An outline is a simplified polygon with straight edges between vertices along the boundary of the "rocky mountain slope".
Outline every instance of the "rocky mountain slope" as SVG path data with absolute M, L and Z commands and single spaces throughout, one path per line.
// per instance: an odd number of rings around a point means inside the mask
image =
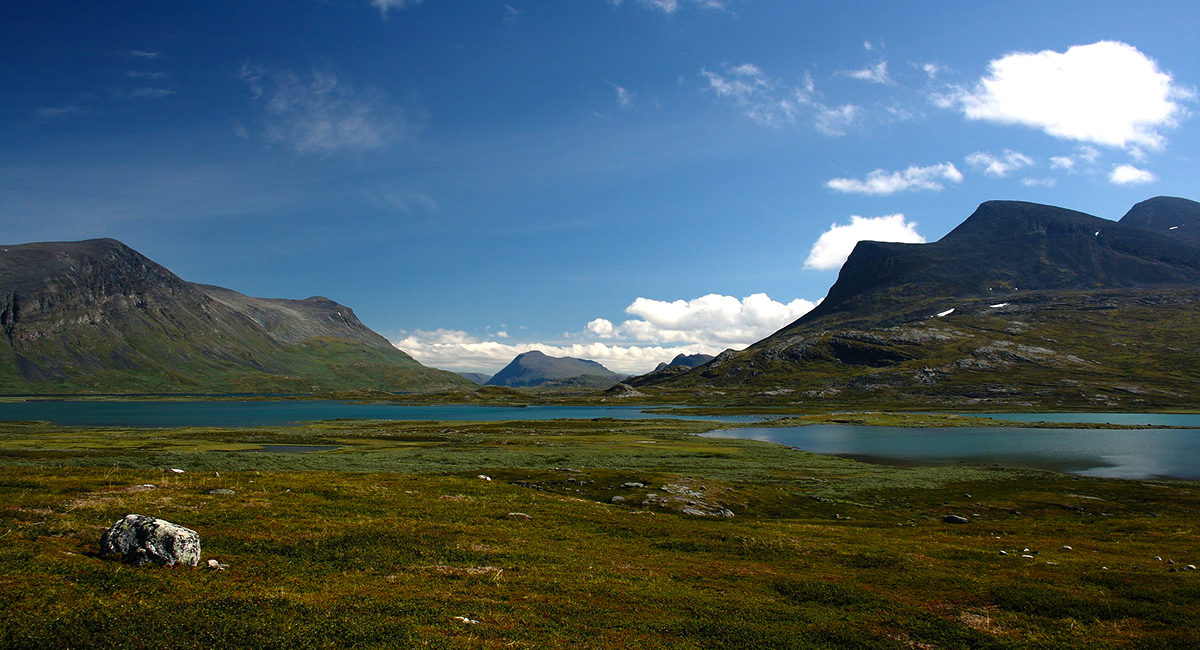
M 1200 229 L 1200 203 L 1163 196 L 1137 205 L 1119 223 L 1052 206 L 1006 201 L 987 202 L 943 239 L 930 244 L 858 243 L 825 300 L 809 314 L 741 352 L 728 352 L 695 370 L 644 384 L 669 393 L 723 395 L 725 400 L 836 404 L 1049 406 L 1072 407 L 1166 407 L 1200 402 L 1200 244 L 1189 234 Z
M 350 309 L 321 296 L 302 300 L 258 299 L 218 287 L 189 283 L 117 240 L 91 240 L 0 246 L 0 378 L 0 393 L 208 393 L 263 392 L 304 393 L 350 389 L 419 390 L 455 388 L 468 383 L 454 374 L 424 367 L 361 323 Z
M 536 350 L 518 355 L 515 359 L 486 383 L 490 386 L 562 388 L 567 387 L 584 387 L 607 388 L 621 380 L 624 376 L 612 372 L 597 362 L 567 357 L 553 357 Z

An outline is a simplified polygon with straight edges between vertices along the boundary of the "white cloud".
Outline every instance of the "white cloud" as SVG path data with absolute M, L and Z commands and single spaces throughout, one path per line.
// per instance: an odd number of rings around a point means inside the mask
M 635 3 L 645 7 L 656 9 L 668 14 L 673 13 L 678 10 L 680 6 L 687 5 L 715 9 L 724 9 L 724 3 L 718 0 L 635 0 Z M 615 6 L 619 6 L 623 0 L 610 0 L 611 4 Z
M 1176 84 L 1170 75 L 1160 70 L 1154 61 L 1132 46 L 1121 42 L 1103 41 L 1072 47 L 1063 53 L 1048 50 L 1036 53 L 1019 52 L 1006 55 L 990 63 L 990 73 L 970 89 L 957 89 L 939 100 L 939 105 L 958 107 L 968 119 L 1031 126 L 1057 138 L 1125 148 L 1137 146 L 1153 150 L 1161 150 L 1166 140 L 1159 130 L 1176 126 L 1189 112 L 1178 102 L 1194 98 L 1194 93 Z
M 1051 169 L 1067 171 L 1073 171 L 1077 162 L 1073 158 L 1066 156 L 1055 156 L 1050 158 Z
M 765 294 L 757 293 L 741 299 L 731 296 L 709 294 L 689 301 L 679 300 L 669 302 L 639 297 L 626 309 L 626 313 L 639 318 L 627 320 L 613 330 L 617 336 L 652 343 L 689 343 L 721 348 L 741 348 L 766 337 L 811 310 L 816 305 L 809 300 L 798 299 L 786 304 L 773 300 Z
M 611 321 L 601 318 L 597 318 L 587 324 L 588 331 L 601 338 L 614 338 L 616 334 L 615 328 Z
M 931 62 L 920 65 L 921 70 L 925 72 L 930 81 L 936 80 L 939 74 L 945 71 L 947 68 L 937 63 Z
M 1152 183 L 1158 180 L 1154 174 L 1146 170 L 1140 169 L 1128 164 L 1123 164 L 1114 167 L 1109 177 L 1109 181 L 1114 184 L 1121 185 L 1147 184 Z
M 50 107 L 39 109 L 35 112 L 37 116 L 44 119 L 50 119 L 72 114 L 83 110 L 76 106 L 66 106 L 62 107 Z
M 1040 179 L 1030 178 L 1026 178 L 1022 180 L 1022 184 L 1027 187 L 1034 187 L 1051 188 L 1056 186 L 1057 182 L 1056 178 L 1049 177 Z
M 393 9 L 402 10 L 419 4 L 424 0 L 371 0 L 371 5 L 379 9 L 382 16 L 386 17 L 389 10 Z
M 799 108 L 791 98 L 777 94 L 773 84 L 757 66 L 747 63 L 734 67 L 726 66 L 725 75 L 703 69 L 700 73 L 710 81 L 708 88 L 719 96 L 731 99 L 743 110 L 744 114 L 761 125 L 778 128 L 794 121 Z
M 888 172 L 882 169 L 877 169 L 867 174 L 866 179 L 834 178 L 826 183 L 827 187 L 841 192 L 874 195 L 888 195 L 903 191 L 918 190 L 926 190 L 939 191 L 944 189 L 944 182 L 959 183 L 964 179 L 960 171 L 950 162 L 925 167 L 911 166 L 902 171 Z
M 135 58 L 150 59 L 158 59 L 161 55 L 159 52 L 142 50 L 128 50 L 128 55 Z
M 535 349 L 551 356 L 590 359 L 615 372 L 627 374 L 641 374 L 654 369 L 659 363 L 668 362 L 679 354 L 717 354 L 723 349 L 702 345 L 671 346 L 615 345 L 599 342 L 562 344 L 524 343 L 505 343 L 475 339 L 461 331 L 440 329 L 432 331 L 416 331 L 404 334 L 404 338 L 393 342 L 396 347 L 408 353 L 425 365 L 451 370 L 483 372 L 493 374 L 503 368 L 518 355 Z
M 857 106 L 848 104 L 837 107 L 830 107 L 823 105 L 816 105 L 816 112 L 813 122 L 815 128 L 823 134 L 833 136 L 840 136 L 845 134 L 847 127 L 851 126 L 859 120 L 862 110 Z
M 847 128 L 859 120 L 862 110 L 856 105 L 829 106 L 818 99 L 811 75 L 806 75 L 802 87 L 780 88 L 779 84 L 768 78 L 758 66 L 748 63 L 737 66 L 724 66 L 724 74 L 702 69 L 701 73 L 709 82 L 707 89 L 736 103 L 746 116 L 762 126 L 778 128 L 793 124 L 802 113 L 807 113 L 811 118 L 813 127 L 823 134 L 834 136 L 844 135 Z
M 886 61 L 881 61 L 877 64 L 863 69 L 845 72 L 845 74 L 852 78 L 873 83 L 885 85 L 896 85 L 889 75 Z
M 624 87 L 614 83 L 609 82 L 616 92 L 616 100 L 618 105 L 622 110 L 626 110 L 632 107 L 634 100 L 635 94 Z
M 1034 160 L 1028 156 L 1019 152 L 1006 149 L 999 158 L 989 153 L 980 151 L 966 156 L 965 160 L 971 165 L 989 175 L 1000 177 L 1005 177 L 1010 172 L 1035 165 Z
M 376 149 L 384 147 L 407 136 L 408 124 L 401 110 L 385 103 L 381 94 L 373 90 L 357 91 L 330 72 L 314 72 L 309 79 L 302 79 L 290 71 L 268 75 L 262 68 L 244 65 L 240 76 L 248 85 L 254 98 L 264 102 L 265 118 L 264 130 L 267 141 L 284 143 L 301 153 Z
M 916 231 L 917 222 L 907 222 L 903 213 L 870 218 L 866 218 L 856 215 L 851 216 L 851 223 L 847 225 L 832 224 L 829 230 L 822 234 L 812 248 L 804 265 L 804 269 L 829 270 L 840 268 L 859 241 L 872 241 L 914 243 L 923 243 L 927 240 Z
M 169 89 L 155 88 L 137 88 L 130 92 L 128 96 L 135 98 L 145 98 L 158 99 L 167 97 L 176 94 L 175 91 Z

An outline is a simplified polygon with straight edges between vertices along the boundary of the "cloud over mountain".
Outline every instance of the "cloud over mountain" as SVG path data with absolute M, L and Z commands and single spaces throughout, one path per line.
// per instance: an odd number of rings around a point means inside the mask
M 903 213 L 870 218 L 853 215 L 850 224 L 844 225 L 832 224 L 829 230 L 822 234 L 812 248 L 804 264 L 804 269 L 821 270 L 833 270 L 841 267 L 859 241 L 867 240 L 873 241 L 912 243 L 923 243 L 927 240 L 916 231 L 917 222 L 907 222 Z

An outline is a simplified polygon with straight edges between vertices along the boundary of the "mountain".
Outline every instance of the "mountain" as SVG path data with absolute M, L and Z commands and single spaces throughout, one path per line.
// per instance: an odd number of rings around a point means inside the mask
M 989 201 L 939 241 L 927 244 L 860 242 L 848 258 L 827 297 L 810 313 L 743 351 L 724 353 L 702 367 L 646 385 L 693 394 L 723 392 L 730 399 L 792 403 L 927 405 L 993 404 L 1080 407 L 1200 403 L 1200 318 L 1200 244 L 1179 232 L 1200 223 L 1200 203 L 1162 197 L 1138 204 L 1119 223 L 1053 206 L 1007 201 Z
M 468 372 L 457 372 L 454 373 L 473 383 L 480 385 L 486 384 L 491 377 L 490 375 L 482 373 Z
M 445 389 L 468 385 L 454 374 L 424 367 L 361 323 L 351 309 L 323 297 L 294 300 L 254 298 L 223 288 L 186 282 L 165 268 L 114 239 L 0 246 L 0 323 L 5 337 L 0 343 L 0 392 L 11 394 L 164 392 L 227 393 L 245 392 L 296 393 L 362 389 L 399 391 Z
M 660 363 L 655 370 L 645 374 L 627 379 L 622 382 L 632 387 L 655 384 L 675 376 L 685 373 L 691 369 L 712 361 L 715 357 L 711 355 L 701 354 L 685 355 L 680 353 L 669 363 Z
M 493 386 L 526 387 L 593 387 L 606 388 L 621 380 L 624 376 L 612 372 L 597 362 L 567 357 L 552 357 L 535 350 L 519 355 L 503 369 L 491 378 L 486 385 Z
M 1155 231 L 1168 236 L 1189 241 L 1193 243 L 1200 243 L 1200 203 L 1183 198 L 1173 197 L 1156 197 L 1137 204 L 1120 220 L 1121 224 L 1134 226 Z

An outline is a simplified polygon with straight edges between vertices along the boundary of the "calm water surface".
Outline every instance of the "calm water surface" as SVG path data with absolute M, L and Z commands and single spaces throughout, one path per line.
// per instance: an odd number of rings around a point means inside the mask
M 360 419 L 406 421 L 482 421 L 613 418 L 625 419 L 677 418 L 681 416 L 644 413 L 642 407 L 560 406 L 503 407 L 475 405 L 417 405 L 361 404 L 330 401 L 243 402 L 233 401 L 113 401 L 27 401 L 23 402 L 0 402 L 0 420 L 42 420 L 64 425 L 81 426 L 120 426 L 158 428 L 199 426 L 229 427 L 277 426 L 306 421 L 341 419 Z M 762 419 L 755 416 L 698 417 L 685 418 L 737 422 L 750 422 Z
M 817 453 L 830 454 L 889 464 L 940 465 L 960 463 L 1047 469 L 1083 475 L 1127 479 L 1168 478 L 1200 480 L 1200 429 L 1148 429 L 1142 430 L 1048 429 L 996 427 L 932 428 L 909 428 L 844 425 L 811 425 L 800 427 L 768 428 L 732 428 L 703 435 L 714 437 L 732 437 L 774 442 Z

